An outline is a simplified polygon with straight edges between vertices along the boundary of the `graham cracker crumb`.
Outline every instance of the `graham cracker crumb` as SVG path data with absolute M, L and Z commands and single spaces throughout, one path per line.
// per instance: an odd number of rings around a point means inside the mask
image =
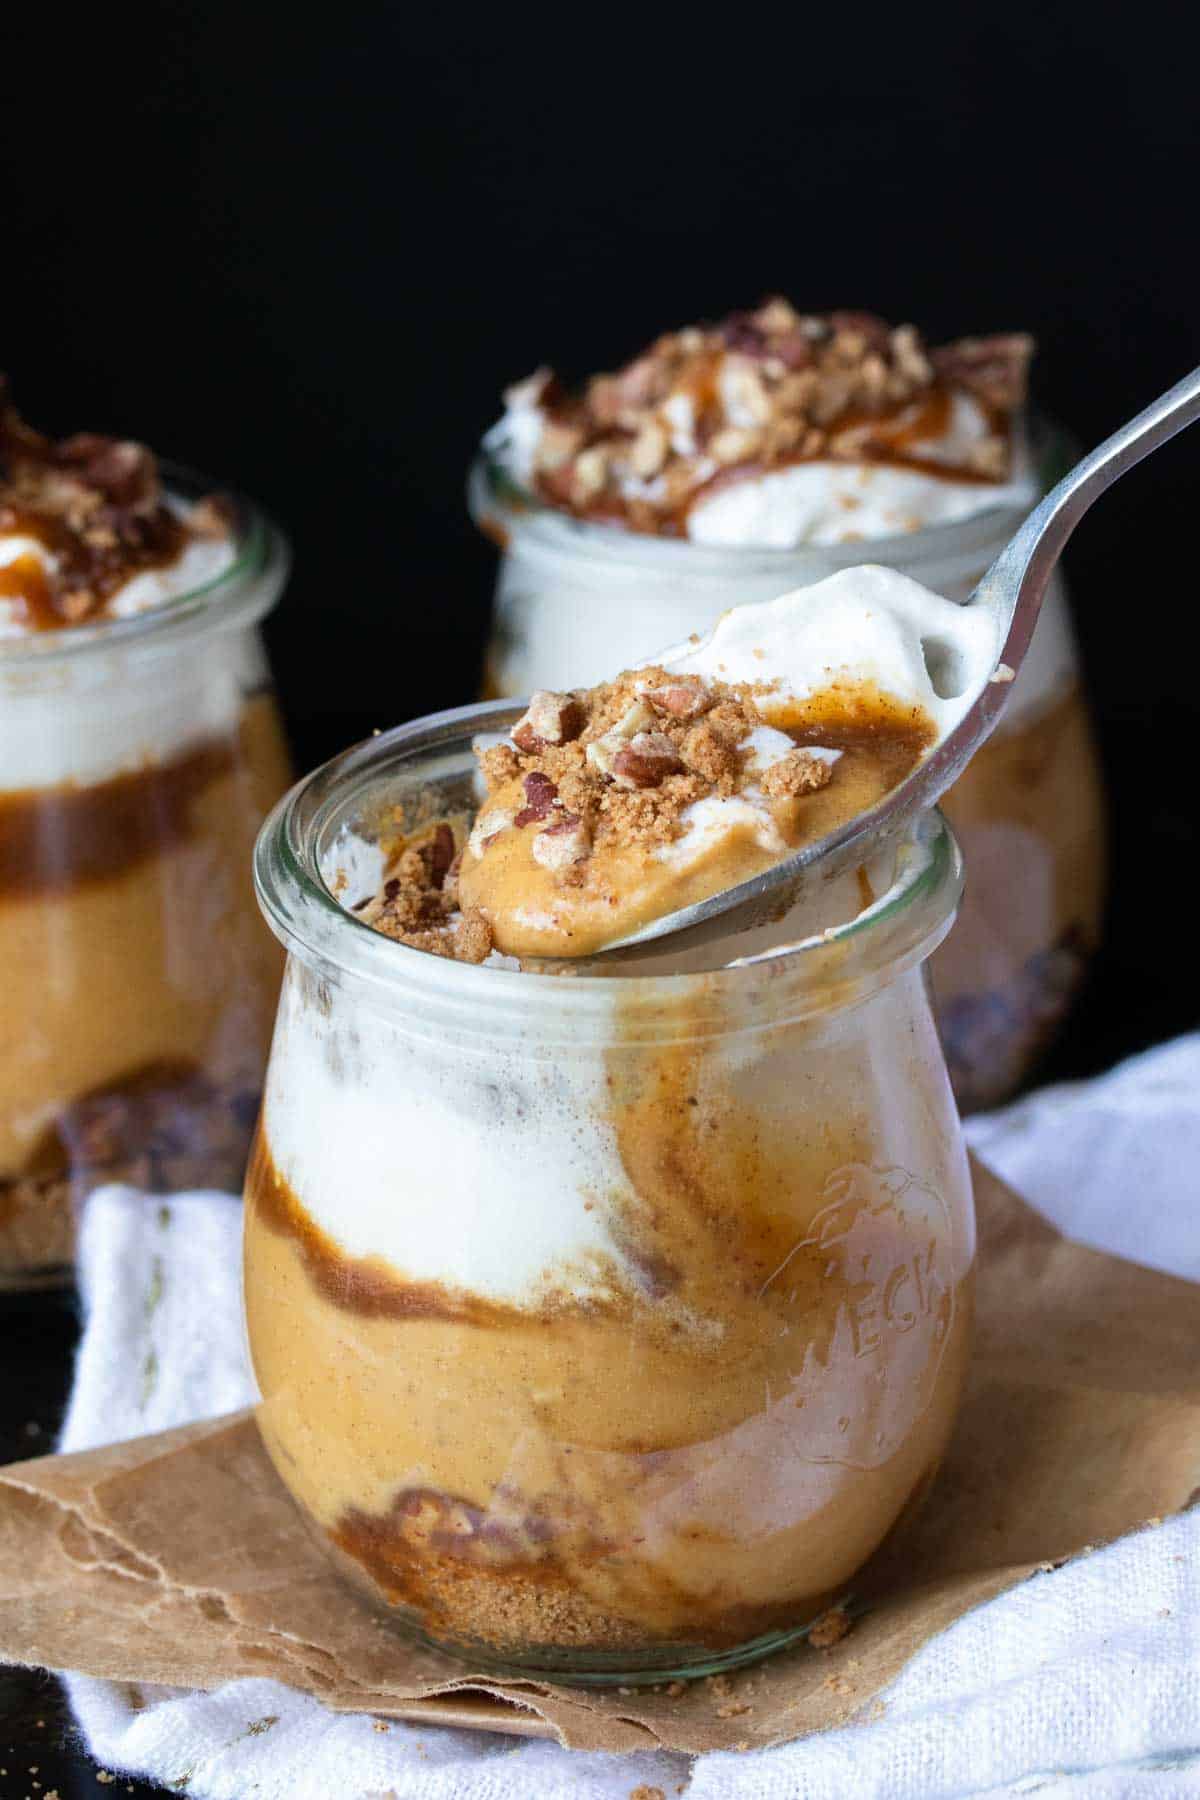
M 356 909 L 361 920 L 394 940 L 438 956 L 470 963 L 484 962 L 492 949 L 491 928 L 477 909 L 460 910 L 457 895 L 458 839 L 450 822 L 438 820 L 406 839 L 397 838 L 387 865 L 387 876 L 381 892 Z
M 636 1788 L 630 1791 L 629 1800 L 666 1800 L 665 1792 L 661 1787 L 639 1784 Z
M 823 1650 L 831 1648 L 843 1639 L 851 1630 L 853 1622 L 843 1606 L 836 1606 L 821 1615 L 808 1630 L 808 1642 L 814 1649 Z
M 833 766 L 830 762 L 801 749 L 797 749 L 769 767 L 762 775 L 760 783 L 763 792 L 770 797 L 795 797 L 814 792 L 827 785 L 832 778 Z

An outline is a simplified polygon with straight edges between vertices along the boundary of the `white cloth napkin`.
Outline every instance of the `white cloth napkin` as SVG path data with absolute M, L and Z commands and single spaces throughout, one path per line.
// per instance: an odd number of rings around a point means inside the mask
M 121 1686 L 81 1676 L 67 1677 L 75 1712 L 92 1753 L 109 1767 L 146 1775 L 197 1800 L 532 1800 L 626 1800 L 640 1787 L 699 1800 L 935 1800 L 1035 1793 L 1049 1800 L 1162 1800 L 1200 1794 L 1200 1514 L 1198 1510 L 1029 1582 L 968 1615 L 923 1648 L 889 1690 L 882 1718 L 768 1751 L 700 1756 L 570 1754 L 552 1744 L 396 1723 L 383 1735 L 368 1718 L 333 1715 L 312 1699 L 263 1679 L 234 1682 L 211 1694 L 142 1689 L 139 1708 Z M 162 1204 L 148 1229 L 146 1203 L 129 1189 L 109 1188 L 89 1205 L 79 1253 L 85 1329 L 61 1448 L 80 1449 L 239 1408 L 253 1399 L 240 1320 L 239 1208 L 226 1196 L 193 1193 Z M 1098 1081 L 1053 1088 L 970 1126 L 980 1155 L 1071 1236 L 1169 1271 L 1200 1277 L 1200 1034 L 1135 1058 Z

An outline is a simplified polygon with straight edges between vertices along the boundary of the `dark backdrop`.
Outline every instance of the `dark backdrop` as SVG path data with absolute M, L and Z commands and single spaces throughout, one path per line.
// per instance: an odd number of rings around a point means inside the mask
M 868 306 L 941 335 L 1024 326 L 1038 335 L 1037 400 L 1091 442 L 1199 360 L 1195 68 L 1179 7 L 1054 4 L 942 12 L 851 8 L 561 11 L 539 32 L 510 8 L 409 10 L 397 3 L 307 9 L 214 1 L 5 19 L 0 113 L 0 357 L 35 423 L 126 432 L 238 484 L 270 506 L 294 537 L 297 572 L 269 638 L 299 760 L 307 766 L 376 726 L 474 694 L 494 557 L 465 520 L 463 469 L 505 381 L 548 359 L 569 374 L 616 363 L 657 330 L 785 290 L 803 307 Z M 1196 675 L 1188 656 L 1200 431 L 1130 477 L 1080 530 L 1068 563 L 1116 809 L 1116 883 L 1109 951 L 1055 1071 L 1084 1070 L 1197 1018 L 1200 958 L 1182 884 L 1195 812 Z

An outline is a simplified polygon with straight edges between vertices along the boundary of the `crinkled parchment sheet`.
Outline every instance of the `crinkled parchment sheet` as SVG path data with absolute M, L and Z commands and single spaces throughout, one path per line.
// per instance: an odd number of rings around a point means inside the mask
M 843 1640 L 824 1652 L 802 1646 L 737 1676 L 666 1690 L 582 1690 L 530 1679 L 503 1680 L 402 1640 L 332 1575 L 268 1462 L 250 1415 L 238 1415 L 90 1452 L 14 1464 L 0 1473 L 0 1660 L 118 1679 L 208 1689 L 241 1676 L 272 1676 L 338 1709 L 554 1737 L 566 1746 L 614 1751 L 661 1747 L 688 1752 L 767 1745 L 877 1712 L 876 1697 L 924 1642 L 960 1615 L 1040 1570 L 1191 1504 L 1200 1481 L 1200 1288 L 1070 1244 L 985 1171 L 975 1167 L 981 1238 L 977 1346 L 961 1421 L 928 1505 L 854 1585 L 865 1608 Z

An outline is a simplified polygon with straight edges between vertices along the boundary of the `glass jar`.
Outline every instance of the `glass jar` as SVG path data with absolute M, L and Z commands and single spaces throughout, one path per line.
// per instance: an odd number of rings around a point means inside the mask
M 1099 938 L 1104 888 L 1105 822 L 1103 795 L 1064 587 L 1057 574 L 1000 726 L 944 803 L 965 854 L 968 887 L 955 931 L 932 965 L 937 1008 L 956 1094 L 963 1109 L 995 1104 L 1015 1089 L 1064 1017 Z M 469 500 L 473 518 L 503 549 L 484 684 L 488 698 L 593 684 L 709 627 L 731 605 L 763 601 L 866 560 L 892 566 L 947 597 L 964 599 L 1021 522 L 1022 511 L 1006 506 L 906 535 L 823 547 L 727 549 L 641 535 L 579 520 L 517 491 L 494 458 L 483 452 L 470 473 Z M 1046 486 L 1062 471 L 1063 446 L 1049 443 L 1040 460 Z
M 281 535 L 246 502 L 233 501 L 236 560 L 207 586 L 129 618 L 3 640 L 0 649 L 0 1286 L 40 1285 L 69 1274 L 78 1204 L 98 1185 L 120 1179 L 150 1190 L 241 1186 L 282 968 L 279 952 L 255 907 L 249 861 L 257 828 L 292 776 L 257 624 L 280 594 L 289 560 Z M 168 490 L 186 500 L 211 491 L 211 484 L 168 470 Z
M 855 1574 L 928 1486 L 952 1429 L 968 1348 L 975 1223 L 963 1142 L 921 966 L 952 923 L 962 871 L 950 830 L 932 814 L 891 851 L 877 901 L 864 913 L 857 878 L 821 890 L 825 929 L 739 963 L 678 974 L 601 974 L 602 959 L 568 977 L 444 961 L 371 932 L 350 910 L 365 821 L 393 802 L 418 722 L 354 749 L 298 786 L 265 826 L 255 854 L 259 900 L 289 954 L 245 1207 L 245 1302 L 263 1438 L 277 1471 L 336 1565 L 406 1633 L 486 1666 L 601 1683 L 689 1677 L 739 1666 L 801 1637 L 817 1614 L 852 1591 Z M 413 791 L 427 814 L 432 786 L 450 809 L 470 788 L 466 710 L 442 716 L 446 733 Z

